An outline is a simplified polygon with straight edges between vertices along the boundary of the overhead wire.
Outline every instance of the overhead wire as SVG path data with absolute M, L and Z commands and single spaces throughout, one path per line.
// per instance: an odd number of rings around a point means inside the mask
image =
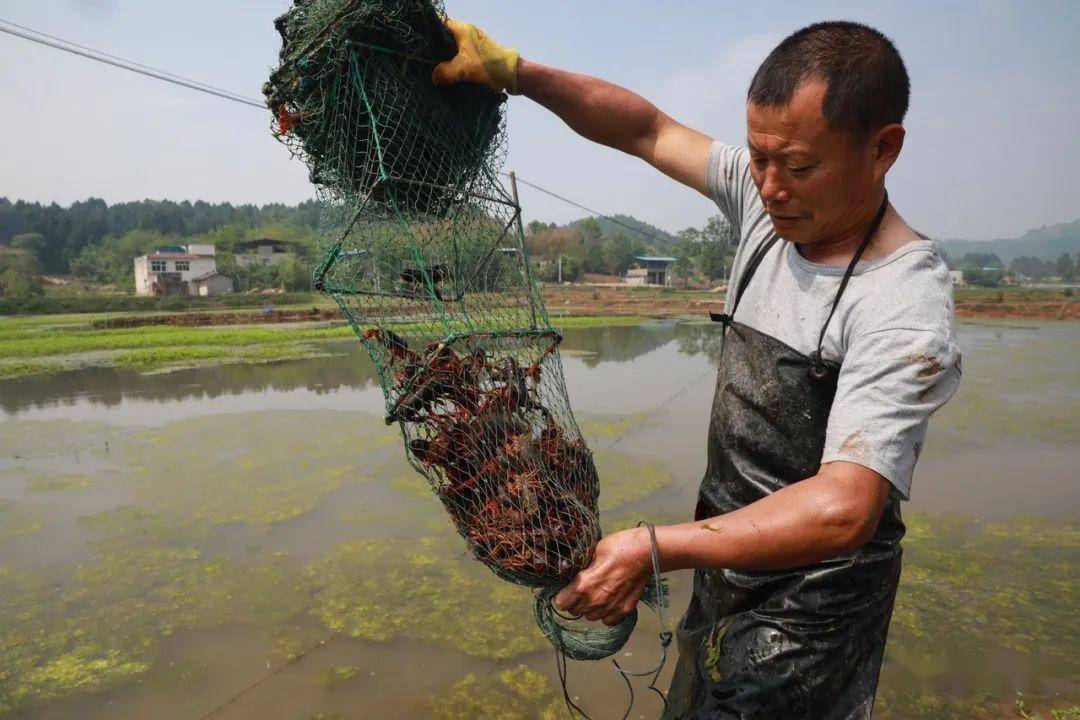
M 0 31 L 23 39 L 115 67 L 191 89 L 265 110 L 265 103 L 220 88 L 121 58 L 121 57 L 83 46 L 0 18 Z
M 622 221 L 617 218 L 609 216 L 524 179 L 520 175 L 516 175 L 517 181 L 540 192 L 562 201 L 629 230 L 677 249 L 679 244 L 671 240 L 634 226 Z M 509 176 L 508 172 L 502 174 Z
M 266 110 L 265 103 L 222 88 L 133 61 L 126 58 L 73 42 L 0 17 L 0 31 L 39 44 L 142 75 L 260 109 Z M 681 246 L 669 239 L 598 211 L 523 178 L 518 174 L 517 181 L 537 191 L 559 200 L 630 231 L 638 235 L 677 249 Z

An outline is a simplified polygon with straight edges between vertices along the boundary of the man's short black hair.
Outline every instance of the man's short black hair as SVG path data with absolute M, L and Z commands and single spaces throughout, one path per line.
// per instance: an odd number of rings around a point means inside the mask
M 761 106 L 782 106 L 788 104 L 799 87 L 810 78 L 820 78 L 826 83 L 822 112 L 831 130 L 850 133 L 862 140 L 886 124 L 902 122 L 908 108 L 910 84 L 905 65 L 894 44 L 882 33 L 866 25 L 848 21 L 828 21 L 813 24 L 795 32 L 780 43 L 767 57 L 756 72 L 749 89 L 748 101 Z

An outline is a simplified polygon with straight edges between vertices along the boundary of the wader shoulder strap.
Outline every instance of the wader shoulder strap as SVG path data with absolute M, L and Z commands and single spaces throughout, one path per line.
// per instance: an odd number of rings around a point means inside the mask
M 766 254 L 781 238 L 774 233 L 773 236 L 761 244 L 754 253 L 743 272 L 732 304 L 730 310 L 726 307 L 724 313 L 716 313 L 710 312 L 710 316 L 713 321 L 726 323 L 733 319 L 735 312 L 743 294 L 755 272 Z
M 820 330 L 817 347 L 812 356 L 813 362 L 809 371 L 812 378 L 819 379 L 824 379 L 829 372 L 822 359 L 821 355 L 823 342 L 827 329 L 856 266 L 867 247 L 879 228 L 888 205 L 888 194 L 885 190 L 882 202 L 866 234 L 857 249 L 844 273 L 828 315 Z

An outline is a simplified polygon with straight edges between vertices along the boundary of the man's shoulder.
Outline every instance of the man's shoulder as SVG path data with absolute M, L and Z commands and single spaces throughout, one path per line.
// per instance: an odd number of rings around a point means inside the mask
M 891 329 L 924 330 L 951 336 L 953 331 L 953 294 L 952 281 L 945 261 L 933 240 L 921 237 L 907 243 L 885 257 L 874 262 L 860 275 L 862 290 L 856 310 L 857 331 L 861 334 Z
M 749 152 L 745 147 L 737 146 L 714 140 L 710 148 L 706 181 L 707 193 L 726 218 L 740 234 L 745 234 L 747 221 L 763 213 L 763 207 L 750 171 Z

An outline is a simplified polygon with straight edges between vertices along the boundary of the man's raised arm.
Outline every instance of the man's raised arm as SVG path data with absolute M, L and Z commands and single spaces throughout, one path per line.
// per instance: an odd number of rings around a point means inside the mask
M 516 51 L 500 46 L 475 26 L 451 20 L 446 24 L 457 40 L 458 56 L 434 69 L 433 80 L 437 85 L 463 81 L 475 82 L 496 90 L 525 95 L 555 113 L 573 130 L 587 139 L 639 157 L 674 179 L 707 195 L 706 179 L 709 149 L 712 141 L 708 136 L 684 126 L 669 117 L 648 101 L 629 90 L 597 78 L 553 68 L 519 58 Z

